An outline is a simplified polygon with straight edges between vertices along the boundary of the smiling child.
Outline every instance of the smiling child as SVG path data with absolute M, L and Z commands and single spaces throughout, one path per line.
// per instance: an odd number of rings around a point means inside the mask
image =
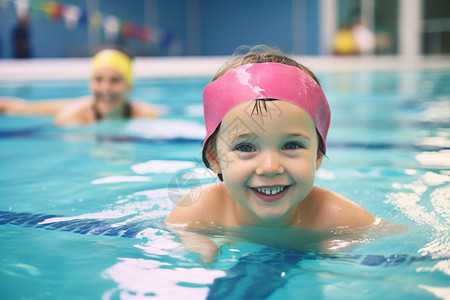
M 330 121 L 330 109 L 326 98 L 314 74 L 308 69 L 278 51 L 266 48 L 263 52 L 252 50 L 244 56 L 239 56 L 221 70 L 203 92 L 204 116 L 207 134 L 203 144 L 203 160 L 220 178 L 221 182 L 202 186 L 200 196 L 188 193 L 174 209 L 166 220 L 166 224 L 180 226 L 186 229 L 199 229 L 212 226 L 283 227 L 294 227 L 316 229 L 356 228 L 372 225 L 375 221 L 374 217 L 359 205 L 336 193 L 314 185 L 316 171 L 320 166 L 326 151 L 326 139 Z

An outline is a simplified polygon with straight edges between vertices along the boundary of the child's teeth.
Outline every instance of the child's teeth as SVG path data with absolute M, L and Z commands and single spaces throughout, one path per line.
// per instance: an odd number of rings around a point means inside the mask
M 265 188 L 256 188 L 258 192 L 263 193 L 267 195 L 274 195 L 279 193 L 283 191 L 284 189 L 284 185 L 283 187 Z

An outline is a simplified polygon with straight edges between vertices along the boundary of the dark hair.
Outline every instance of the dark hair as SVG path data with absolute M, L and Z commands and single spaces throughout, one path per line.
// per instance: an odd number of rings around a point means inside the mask
M 274 62 L 296 67 L 303 71 L 317 82 L 320 87 L 320 82 L 311 70 L 305 66 L 290 58 L 280 50 L 263 45 L 258 45 L 253 47 L 243 46 L 239 47 L 231 57 L 229 61 L 215 74 L 212 81 L 215 81 L 231 70 L 245 64 Z M 215 143 L 216 136 L 220 128 L 221 122 L 212 135 L 206 140 L 202 155 L 203 162 L 209 169 L 211 166 L 206 156 L 206 152 L 213 150 Z M 272 101 L 278 99 L 259 99 L 255 101 L 255 105 L 253 108 L 252 113 L 260 114 L 264 111 L 267 112 L 266 101 Z M 324 146 L 319 134 L 316 129 L 318 140 L 318 152 L 325 155 Z M 244 51 L 244 55 L 240 53 Z

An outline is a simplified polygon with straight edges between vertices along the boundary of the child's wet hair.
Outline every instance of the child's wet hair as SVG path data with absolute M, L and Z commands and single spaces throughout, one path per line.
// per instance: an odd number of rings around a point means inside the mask
M 243 65 L 258 63 L 279 63 L 299 68 L 301 70 L 312 78 L 320 85 L 319 81 L 315 75 L 310 69 L 291 58 L 290 58 L 280 50 L 263 45 L 258 45 L 253 47 L 243 46 L 238 48 L 228 61 L 215 75 L 212 81 L 214 81 L 220 78 L 231 70 Z M 211 167 L 206 155 L 209 151 L 216 151 L 214 150 L 217 133 L 219 132 L 221 123 L 219 124 L 213 134 L 207 140 L 202 154 L 202 158 L 205 165 L 209 168 Z M 257 99 L 252 110 L 252 114 L 260 115 L 267 112 L 266 101 L 273 101 L 278 99 L 266 98 L 268 99 Z M 318 142 L 319 140 L 318 151 L 321 155 L 325 155 L 325 152 L 322 140 L 318 132 L 317 131 Z
M 283 64 L 299 68 L 300 69 L 311 77 L 320 85 L 320 82 L 311 70 L 305 66 L 290 58 L 280 50 L 263 45 L 258 45 L 253 47 L 243 46 L 239 47 L 224 66 L 217 72 L 212 81 L 213 81 L 221 77 L 226 73 L 233 69 L 242 65 L 256 63 L 268 63 L 270 62 Z M 243 52 L 248 52 L 245 54 L 239 54 Z

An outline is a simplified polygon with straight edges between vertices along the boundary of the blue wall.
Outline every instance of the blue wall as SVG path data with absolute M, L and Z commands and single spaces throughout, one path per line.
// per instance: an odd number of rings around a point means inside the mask
M 282 49 L 292 49 L 291 1 L 271 1 L 249 0 L 245 1 L 233 0 L 223 1 L 219 0 L 201 1 L 201 44 L 202 54 L 215 55 L 230 54 L 241 45 L 268 44 L 276 45 Z
M 140 25 L 149 25 L 153 28 L 157 28 L 170 35 L 164 36 L 159 33 L 159 39 L 146 44 L 141 43 L 138 39 L 132 39 L 123 43 L 138 56 L 197 55 L 231 55 L 238 46 L 245 45 L 266 44 L 278 47 L 286 53 L 305 54 L 315 55 L 319 53 L 318 1 L 304 0 L 143 0 L 98 0 L 100 12 L 104 15 L 111 14 L 123 20 L 128 20 Z M 32 53 L 33 57 L 48 58 L 88 56 L 106 40 L 101 29 L 97 46 L 93 43 L 88 24 L 80 25 L 74 30 L 68 30 L 63 20 L 51 20 L 42 12 L 32 8 L 30 26 Z M 0 5 L 0 58 L 12 58 L 11 32 L 17 20 L 16 8 L 11 0 L 6 7 Z M 301 22 L 304 28 L 293 29 L 292 2 L 301 3 L 305 10 L 301 15 L 306 19 Z M 301 34 L 306 42 L 302 47 L 301 53 L 295 53 L 293 46 L 293 31 Z M 59 0 L 58 3 L 71 4 L 86 9 L 87 0 Z M 47 0 L 29 0 L 31 6 L 37 3 L 45 3 Z M 148 19 L 154 15 L 156 19 Z M 155 11 L 146 12 L 146 9 Z
M 211 0 L 209 1 L 201 1 L 200 11 L 201 17 L 201 43 L 202 55 L 228 55 L 241 45 L 248 45 L 265 44 L 278 47 L 286 53 L 293 53 L 292 1 L 303 2 L 306 10 L 304 14 L 306 18 L 305 22 L 306 26 L 296 30 L 306 36 L 305 54 L 319 54 L 318 7 L 318 1 L 302 0 L 280 0 L 276 1 L 270 0 L 230 0 L 226 1 L 220 0 Z

